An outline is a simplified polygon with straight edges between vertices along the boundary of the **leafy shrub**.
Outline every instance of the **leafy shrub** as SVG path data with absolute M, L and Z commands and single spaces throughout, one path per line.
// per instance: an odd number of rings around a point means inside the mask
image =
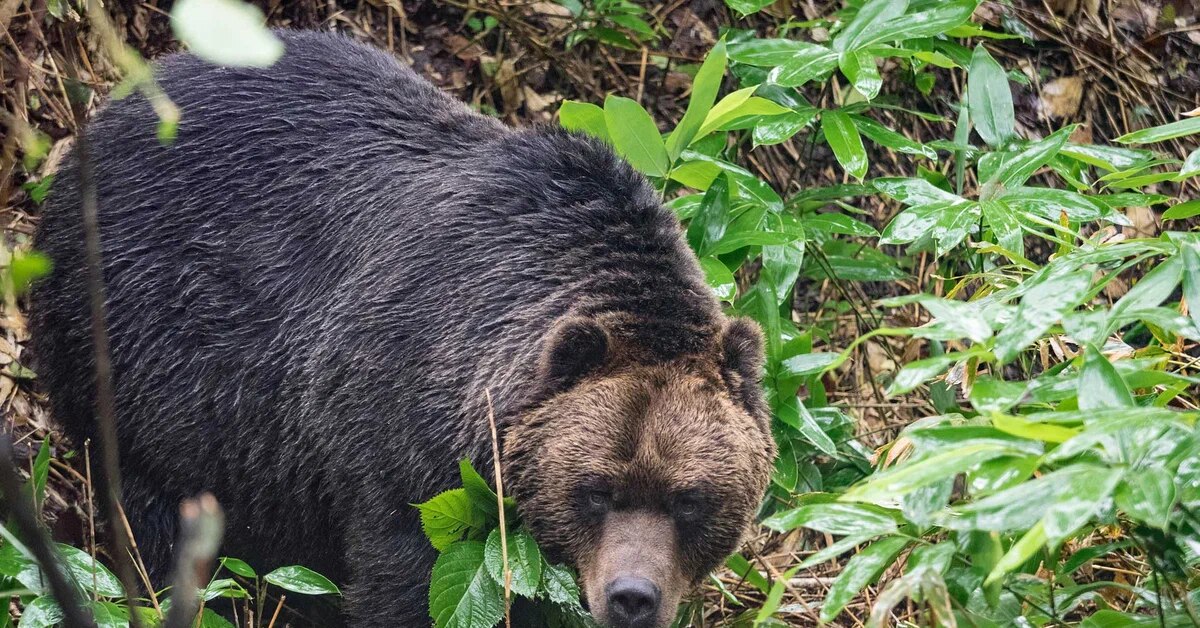
M 871 615 L 876 626 L 906 597 L 921 603 L 930 624 L 998 625 L 1021 621 L 1035 626 L 1089 616 L 1089 626 L 1142 620 L 1148 611 L 1187 623 L 1194 621 L 1200 541 L 1200 480 L 1194 361 L 1184 349 L 1200 338 L 1200 236 L 1171 231 L 1158 238 L 1126 239 L 1108 225 L 1128 225 L 1122 208 L 1166 204 L 1172 199 L 1144 188 L 1200 175 L 1200 149 L 1181 163 L 1144 146 L 1200 132 L 1200 117 L 1133 132 L 1102 145 L 1073 143 L 1073 124 L 1038 139 L 1018 137 L 1008 74 L 981 43 L 969 49 L 956 40 L 1001 37 L 970 22 L 977 0 L 854 1 L 822 24 L 832 35 L 827 43 L 765 37 L 729 28 L 698 71 L 685 115 L 665 136 L 648 113 L 632 100 L 610 95 L 601 106 L 567 101 L 559 112 L 562 125 L 605 140 L 655 183 L 681 218 L 711 286 L 734 314 L 754 317 L 766 331 L 769 356 L 766 377 L 780 454 L 763 525 L 782 533 L 804 526 L 840 538 L 795 567 L 808 568 L 855 550 L 827 594 L 819 618 L 832 622 L 851 599 L 896 564 L 904 575 L 888 582 Z M 939 414 L 909 425 L 877 459 L 855 438 L 855 426 L 843 409 L 828 403 L 822 375 L 839 367 L 862 343 L 879 336 L 911 337 L 927 344 L 929 357 L 910 361 L 892 377 L 887 393 L 900 396 L 926 385 Z M 934 259 L 947 290 L 878 301 L 860 317 L 878 320 L 890 309 L 921 307 L 929 322 L 915 327 L 876 326 L 840 353 L 813 351 L 828 330 L 820 321 L 804 328 L 793 318 L 793 289 L 800 276 L 843 284 L 904 279 L 921 258 Z M 852 182 L 804 188 L 786 198 L 744 165 L 752 148 L 793 140 L 827 146 Z M 964 97 L 943 113 L 905 110 L 884 97 L 880 66 L 891 64 L 925 94 L 947 72 L 967 74 Z M 1147 576 L 1132 584 L 1108 581 L 1075 582 L 1081 566 L 1113 553 L 1131 550 L 1148 560 Z M 953 137 L 921 144 L 889 128 L 877 114 L 885 111 L 953 125 Z M 739 556 L 729 566 L 767 594 L 765 605 L 746 614 L 753 624 L 770 624 L 784 592 Z M 910 159 L 900 176 L 871 177 L 868 144 Z M 894 202 L 903 208 L 879 231 L 858 217 L 854 202 Z M 1129 270 L 1150 270 L 1123 296 L 1110 305 L 1100 296 L 1105 287 Z M 1195 200 L 1168 209 L 1167 219 L 1200 214 Z M 1114 609 L 1099 590 L 1120 589 L 1128 603 Z M 837 107 L 817 107 L 804 95 L 832 94 Z M 729 2 L 740 13 L 754 13 L 763 3 Z M 734 89 L 718 100 L 727 69 L 734 75 Z M 903 244 L 907 251 L 892 257 L 878 246 Z

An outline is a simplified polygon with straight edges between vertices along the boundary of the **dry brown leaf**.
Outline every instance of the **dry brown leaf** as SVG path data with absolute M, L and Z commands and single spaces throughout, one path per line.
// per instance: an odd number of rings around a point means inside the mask
M 1084 83 L 1082 77 L 1074 76 L 1056 78 L 1044 85 L 1039 105 L 1041 115 L 1046 118 L 1064 119 L 1073 118 L 1079 110 L 1082 99 L 1083 87 Z

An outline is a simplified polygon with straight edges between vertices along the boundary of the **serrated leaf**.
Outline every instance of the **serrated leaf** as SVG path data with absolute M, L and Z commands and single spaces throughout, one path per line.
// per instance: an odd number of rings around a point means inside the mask
M 634 100 L 610 94 L 605 100 L 604 109 L 606 126 L 614 147 L 619 154 L 638 170 L 649 175 L 659 177 L 665 176 L 670 165 L 670 160 L 658 129 L 650 115 Z
M 460 539 L 471 530 L 479 528 L 484 524 L 484 519 L 478 509 L 474 507 L 465 489 L 458 488 L 446 491 L 426 502 L 416 505 L 420 512 L 423 530 L 433 546 L 441 552 Z
M 305 595 L 340 595 L 340 591 L 336 585 L 327 578 L 312 570 L 298 565 L 279 567 L 262 577 L 267 582 L 289 591 Z
M 529 598 L 534 597 L 541 586 L 543 558 L 535 541 L 525 530 L 517 530 L 507 534 L 508 568 L 512 575 L 511 582 L 511 591 L 519 595 Z M 502 589 L 505 581 L 503 557 L 499 527 L 490 533 L 485 546 L 484 560 L 489 573 Z
M 430 613 L 435 622 L 436 628 L 492 628 L 503 619 L 505 611 L 502 587 L 490 575 L 485 564 L 485 544 L 477 541 L 465 541 L 452 544 L 439 556 L 433 569 L 430 588 Z
M 580 591 L 575 579 L 574 575 L 568 567 L 547 562 L 543 558 L 542 573 L 543 573 L 541 594 L 545 595 L 549 600 L 557 604 L 570 607 L 580 607 Z

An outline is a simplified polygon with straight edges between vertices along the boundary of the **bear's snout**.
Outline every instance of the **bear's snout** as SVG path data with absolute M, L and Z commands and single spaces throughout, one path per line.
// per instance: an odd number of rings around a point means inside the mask
M 660 628 L 670 625 L 675 609 L 687 586 L 678 557 L 677 539 L 673 522 L 665 513 L 639 510 L 611 511 L 605 518 L 599 544 L 595 548 L 593 558 L 583 570 L 584 589 L 594 616 L 607 628 Z

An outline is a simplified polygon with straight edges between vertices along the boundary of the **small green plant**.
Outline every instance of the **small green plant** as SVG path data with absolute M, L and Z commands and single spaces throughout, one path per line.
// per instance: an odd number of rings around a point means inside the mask
M 569 568 L 551 563 L 543 556 L 535 540 L 520 524 L 519 515 L 511 498 L 504 498 L 503 527 L 501 523 L 500 499 L 466 459 L 459 464 L 462 487 L 448 490 L 417 506 L 425 534 L 440 554 L 433 569 L 430 593 L 430 613 L 437 628 L 491 628 L 501 622 L 510 608 L 512 594 L 531 601 L 541 626 L 584 627 L 595 625 L 581 605 L 579 589 Z
M 566 37 L 565 46 L 568 50 L 584 41 L 591 40 L 626 49 L 638 49 L 644 44 L 655 41 L 661 36 L 660 29 L 650 25 L 645 19 L 647 12 L 644 8 L 628 0 L 558 0 L 558 3 L 568 9 L 576 21 L 576 25 Z

